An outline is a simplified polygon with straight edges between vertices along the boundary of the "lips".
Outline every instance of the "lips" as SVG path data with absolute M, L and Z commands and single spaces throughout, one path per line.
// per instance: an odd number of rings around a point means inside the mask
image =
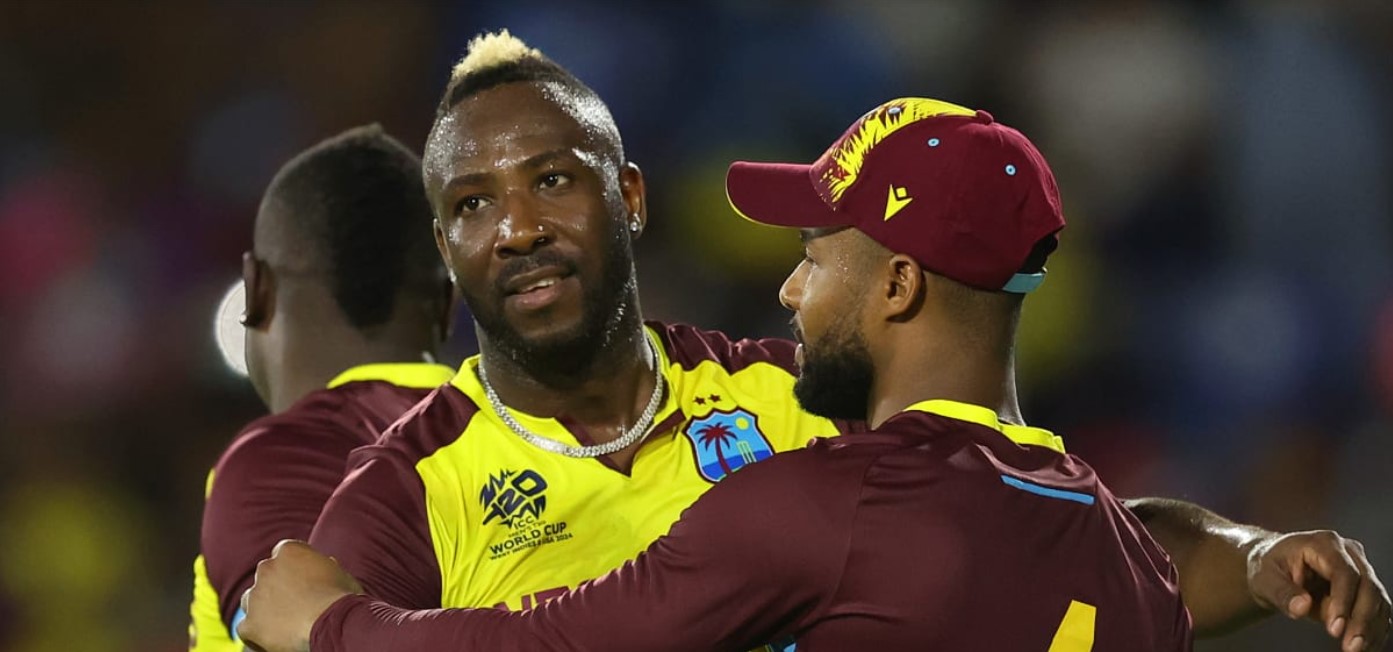
M 546 266 L 512 276 L 504 283 L 504 295 L 509 296 L 525 294 L 542 290 L 554 286 L 571 275 L 571 271 L 560 266 Z
M 541 280 L 529 284 L 513 292 L 513 294 L 523 294 L 553 286 L 562 279 L 557 276 L 550 276 Z

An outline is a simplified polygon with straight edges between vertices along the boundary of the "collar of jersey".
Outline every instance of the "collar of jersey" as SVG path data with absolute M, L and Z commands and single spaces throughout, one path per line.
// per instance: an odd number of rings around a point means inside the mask
M 1047 430 L 1026 426 L 1004 423 L 999 420 L 995 412 L 985 407 L 944 399 L 934 399 L 914 404 L 905 409 L 906 412 L 914 411 L 927 413 L 985 426 L 1001 433 L 1017 444 L 1042 446 L 1064 454 L 1065 450 L 1062 438 Z
M 658 355 L 666 386 L 662 405 L 653 421 L 654 425 L 663 424 L 679 407 L 676 398 L 677 390 L 672 373 L 672 367 L 667 351 L 658 335 L 652 328 L 645 325 L 644 331 L 651 340 Z M 472 400 L 495 419 L 501 421 L 489 406 L 487 396 L 476 371 L 481 356 L 477 354 L 466 359 L 458 371 L 449 382 Z M 526 426 L 538 429 L 555 429 L 566 430 L 556 419 L 535 416 L 510 407 L 509 412 Z
M 362 381 L 384 381 L 401 387 L 426 389 L 434 388 L 449 382 L 454 375 L 454 370 L 447 366 L 430 363 L 375 363 L 356 366 L 344 371 L 327 384 L 327 388 L 335 388 L 348 383 Z

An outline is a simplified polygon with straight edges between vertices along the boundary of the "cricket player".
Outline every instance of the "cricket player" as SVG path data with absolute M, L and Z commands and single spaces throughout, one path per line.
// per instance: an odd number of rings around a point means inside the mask
M 643 175 L 624 155 L 618 131 L 600 97 L 558 65 L 505 33 L 478 39 L 455 71 L 423 157 L 427 191 L 437 218 L 437 243 L 476 319 L 481 354 L 466 361 L 454 379 L 386 433 L 380 442 L 351 456 L 352 470 L 326 506 L 310 541 L 339 560 L 370 594 L 400 608 L 489 607 L 529 609 L 624 564 L 672 527 L 680 514 L 714 484 L 777 452 L 800 449 L 812 438 L 849 429 L 800 409 L 792 391 L 797 375 L 793 342 L 739 340 L 688 326 L 642 322 L 631 248 L 647 221 Z M 1225 627 L 1267 610 L 1317 616 L 1336 637 L 1369 636 L 1388 600 L 1356 544 L 1331 533 L 1281 535 L 1228 523 L 1192 506 L 1155 500 L 1144 504 L 1155 537 L 1176 551 L 1182 590 L 1198 630 Z M 1318 576 L 1330 580 L 1330 592 L 1307 592 L 1295 578 Z M 261 613 L 294 621 L 300 611 L 288 608 Z
M 450 319 L 451 291 L 431 236 L 431 216 L 420 181 L 420 159 L 375 125 L 349 130 L 316 145 L 288 162 L 272 180 L 256 217 L 253 251 L 244 255 L 247 360 L 253 385 L 272 413 L 247 425 L 228 447 L 209 476 L 199 556 L 196 561 L 189 648 L 198 652 L 243 649 L 235 638 L 240 596 L 252 583 L 256 563 L 282 538 L 308 536 L 325 501 L 342 479 L 348 452 L 374 441 L 387 426 L 454 374 L 452 369 L 426 362 L 442 341 Z
M 1014 337 L 1023 295 L 1044 280 L 1044 264 L 1064 223 L 1053 175 L 1036 149 L 1018 132 L 995 122 L 989 114 L 934 100 L 907 97 L 878 107 L 859 120 L 814 165 L 734 164 L 727 185 L 733 206 L 753 220 L 803 229 L 806 254 L 779 294 L 794 317 L 800 375 L 793 390 L 804 410 L 829 418 L 866 420 L 873 428 L 756 463 L 705 493 L 662 539 L 619 570 L 529 611 L 453 610 L 404 615 L 364 596 L 337 600 L 313 629 L 313 650 L 745 650 L 764 642 L 793 638 L 798 650 L 1088 650 L 1189 651 L 1192 629 L 1173 566 L 1141 524 L 1080 459 L 1066 455 L 1059 436 L 1021 423 L 1013 369 Z M 258 613 L 279 611 L 279 603 L 259 604 L 253 590 L 245 633 L 261 645 Z M 258 582 L 275 582 L 275 558 L 259 570 Z

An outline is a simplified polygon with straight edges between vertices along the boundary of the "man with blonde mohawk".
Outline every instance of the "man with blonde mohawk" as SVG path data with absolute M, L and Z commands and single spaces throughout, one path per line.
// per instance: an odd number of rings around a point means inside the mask
M 466 361 L 456 377 L 391 428 L 376 445 L 355 451 L 350 474 L 328 502 L 310 542 L 336 558 L 380 604 L 344 601 L 356 613 L 385 615 L 379 626 L 431 620 L 444 611 L 390 616 L 386 604 L 413 609 L 486 606 L 525 611 L 624 564 L 664 533 L 710 486 L 754 463 L 849 428 L 802 410 L 794 396 L 797 344 L 783 340 L 732 340 L 721 333 L 641 320 L 631 247 L 647 221 L 643 175 L 625 156 L 619 133 L 603 101 L 573 75 L 506 32 L 476 38 L 446 88 L 424 156 L 426 189 L 435 212 L 437 244 L 475 318 L 481 354 Z M 1132 505 L 1179 565 L 1179 584 L 1198 629 L 1224 627 L 1274 608 L 1297 615 L 1318 615 L 1338 637 L 1372 637 L 1386 598 L 1356 544 L 1331 533 L 1280 535 L 1226 522 L 1190 504 L 1151 500 Z M 356 585 L 318 564 L 311 551 L 296 544 L 284 547 L 252 592 L 245 631 L 269 650 L 303 649 L 317 616 Z M 735 566 L 695 556 L 686 559 L 696 577 L 726 578 Z M 755 501 L 742 507 L 775 521 L 797 515 Z M 1329 592 L 1307 591 L 1292 579 L 1318 576 L 1331 580 Z M 351 645 L 323 621 L 314 630 L 329 636 L 323 650 Z M 1020 424 L 1018 411 L 995 411 L 1003 423 Z M 406 635 L 378 649 L 411 649 Z M 609 622 L 609 626 L 643 628 L 648 622 Z M 655 586 L 657 600 L 676 599 Z

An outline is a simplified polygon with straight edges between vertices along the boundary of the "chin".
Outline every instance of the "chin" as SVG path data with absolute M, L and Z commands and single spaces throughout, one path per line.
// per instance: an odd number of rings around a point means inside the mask
M 504 328 L 486 329 L 486 334 L 494 347 L 526 368 L 565 373 L 585 368 L 604 347 L 606 335 L 602 320 L 585 319 L 578 316 L 570 319 L 555 319 L 542 321 L 530 328 L 518 326 L 510 323 Z
M 860 338 L 848 337 L 841 347 L 822 349 L 804 345 L 803 365 L 794 387 L 795 396 L 805 411 L 825 418 L 861 421 L 866 420 L 875 370 Z

